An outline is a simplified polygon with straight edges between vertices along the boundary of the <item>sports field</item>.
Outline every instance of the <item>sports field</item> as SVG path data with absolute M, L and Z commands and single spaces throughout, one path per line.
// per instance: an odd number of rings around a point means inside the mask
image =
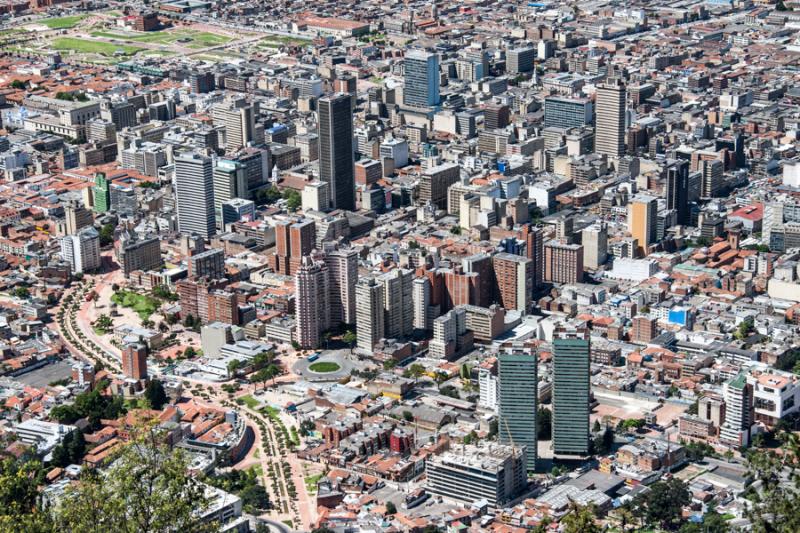
M 133 55 L 143 50 L 143 48 L 128 45 L 95 41 L 90 41 L 78 38 L 64 37 L 60 37 L 52 41 L 52 48 L 59 51 L 67 51 L 77 53 L 93 53 L 109 57 L 117 55 L 124 55 L 128 56 Z

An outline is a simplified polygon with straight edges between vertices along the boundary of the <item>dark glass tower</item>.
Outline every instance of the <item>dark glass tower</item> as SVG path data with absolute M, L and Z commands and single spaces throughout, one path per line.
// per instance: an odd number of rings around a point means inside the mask
M 351 98 L 349 94 L 338 94 L 321 98 L 318 103 L 319 125 L 319 162 L 320 180 L 329 184 L 330 190 L 331 207 L 335 209 L 355 210 L 355 193 L 353 143 L 353 122 Z

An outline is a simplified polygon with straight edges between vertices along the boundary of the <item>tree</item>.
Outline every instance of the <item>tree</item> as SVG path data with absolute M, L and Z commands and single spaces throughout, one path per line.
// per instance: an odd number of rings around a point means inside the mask
M 353 347 L 355 346 L 357 341 L 357 337 L 356 333 L 352 330 L 347 330 L 342 337 L 342 341 L 348 345 L 352 351 Z
M 394 503 L 390 501 L 389 500 L 386 504 L 386 514 L 389 515 L 393 515 L 397 513 L 397 509 Z
M 283 196 L 287 201 L 287 208 L 291 211 L 295 211 L 301 207 L 302 203 L 302 199 L 300 194 L 297 190 L 287 188 L 284 192 Z
M 21 90 L 25 90 L 27 87 L 27 83 L 21 80 L 17 79 L 15 79 L 10 83 L 10 87 L 16 89 Z
M 783 0 L 778 0 L 776 4 L 776 10 L 779 11 L 787 11 L 789 10 L 785 4 Z
M 197 352 L 195 348 L 191 346 L 189 346 L 184 350 L 183 354 L 185 358 L 189 359 L 193 359 L 197 354 Z
M 450 231 L 451 234 L 456 235 L 461 235 L 462 231 L 462 230 L 460 226 L 452 226 L 449 231 Z
M 28 461 L 9 459 L 0 460 L 0 531 L 20 531 L 36 533 L 45 533 L 53 530 L 53 525 L 49 515 L 38 505 L 39 495 L 38 487 L 44 482 L 44 472 L 39 461 Z
M 195 319 L 193 315 L 189 314 L 188 313 L 184 319 L 183 324 L 185 328 L 193 328 L 195 323 Z
M 170 326 L 172 326 L 178 323 L 179 322 L 179 318 L 177 314 L 171 313 L 165 315 L 165 319 L 166 323 Z
M 28 288 L 23 286 L 19 286 L 14 289 L 14 294 L 17 298 L 24 299 L 28 299 L 30 296 L 30 292 Z
M 642 514 L 648 526 L 655 528 L 659 527 L 666 530 L 677 530 L 681 525 L 682 508 L 691 502 L 691 495 L 684 482 L 677 478 L 672 478 L 667 481 L 659 481 L 651 485 L 648 491 L 640 493 L 634 500 L 634 505 Z
M 114 235 L 115 225 L 111 223 L 102 225 L 99 232 L 99 238 L 101 246 L 106 246 L 112 244 L 114 240 Z
M 168 400 L 163 385 L 160 380 L 152 379 L 148 383 L 145 389 L 144 395 L 152 409 L 161 410 Z
M 537 440 L 550 440 L 552 433 L 552 413 L 550 410 L 540 406 L 537 410 L 536 427 L 537 425 Z
M 562 530 L 565 533 L 600 533 L 602 529 L 596 522 L 596 517 L 594 509 L 590 506 L 579 506 L 575 501 L 570 501 L 568 514 L 563 517 L 560 523 L 564 526 Z
M 265 488 L 263 486 L 253 482 L 237 494 L 242 500 L 243 506 L 251 512 L 254 510 L 265 510 L 269 508 L 270 503 L 268 495 Z
M 754 329 L 754 320 L 752 316 L 748 316 L 740 323 L 734 335 L 737 340 L 742 340 L 748 337 Z
M 395 368 L 397 365 L 397 361 L 393 359 L 387 359 L 383 364 L 383 368 L 386 370 L 390 370 Z
M 405 410 L 402 413 L 404 419 L 409 422 L 413 421 L 414 417 L 413 413 L 411 411 Z
M 77 532 L 108 530 L 121 533 L 176 531 L 209 532 L 218 530 L 216 523 L 203 523 L 202 511 L 208 508 L 209 502 L 204 485 L 188 473 L 189 460 L 182 450 L 164 445 L 164 436 L 153 427 L 134 429 L 132 441 L 123 447 L 113 463 L 102 475 L 90 470 L 84 471 L 79 483 L 67 490 L 59 506 L 54 512 L 60 530 Z
M 467 445 L 473 444 L 477 442 L 478 440 L 478 436 L 477 434 L 474 430 L 469 433 L 463 438 L 463 443 Z
M 753 481 L 745 493 L 753 505 L 748 506 L 747 517 L 751 522 L 753 531 L 757 533 L 776 532 L 793 532 L 800 531 L 800 515 L 797 511 L 800 506 L 800 437 L 794 433 L 783 433 L 780 437 L 782 441 L 779 451 L 765 450 L 751 451 L 748 455 L 748 477 Z
M 408 373 L 409 377 L 413 377 L 416 383 L 420 377 L 424 375 L 426 371 L 424 366 L 417 363 L 413 363 L 408 369 Z
M 228 363 L 227 368 L 229 376 L 235 376 L 238 372 L 242 365 L 241 361 L 235 359 L 233 360 L 232 360 Z
M 150 319 L 145 319 L 141 321 L 142 327 L 146 329 L 152 329 L 154 326 L 154 322 Z

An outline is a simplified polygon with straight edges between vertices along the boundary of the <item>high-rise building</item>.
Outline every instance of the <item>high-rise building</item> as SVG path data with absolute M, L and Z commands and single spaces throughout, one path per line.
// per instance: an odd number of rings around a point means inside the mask
M 215 80 L 213 72 L 209 71 L 204 72 L 193 72 L 190 77 L 190 84 L 192 93 L 197 94 L 212 92 L 215 88 Z
M 460 180 L 460 166 L 456 163 L 446 163 L 427 169 L 420 178 L 419 187 L 419 199 L 420 205 L 426 205 L 429 201 L 437 207 L 441 209 L 447 209 L 447 202 L 448 188 Z
M 131 343 L 123 347 L 122 354 L 122 366 L 123 374 L 128 378 L 136 380 L 143 380 L 148 378 L 147 367 L 147 349 L 145 345 L 140 343 Z
M 514 74 L 529 72 L 533 70 L 535 58 L 536 58 L 536 49 L 531 46 L 527 46 L 508 50 L 506 54 L 506 68 L 507 72 Z
M 677 223 L 680 225 L 686 225 L 690 224 L 689 194 L 689 163 L 686 161 L 676 161 L 667 168 L 666 179 L 666 187 L 667 209 L 676 211 L 677 215 Z
M 534 291 L 542 287 L 544 278 L 544 261 L 545 259 L 544 246 L 545 237 L 542 228 L 529 225 L 525 225 L 522 230 L 522 235 L 526 245 L 526 253 L 528 258 L 532 260 L 534 266 L 533 281 L 533 289 Z
M 121 237 L 117 250 L 117 259 L 121 267 L 126 278 L 130 277 L 131 273 L 138 270 L 145 271 L 159 269 L 163 264 L 163 260 L 161 256 L 160 241 L 157 237 L 140 238 L 134 239 Z
M 421 107 L 431 107 L 439 104 L 439 59 L 437 54 L 421 50 L 412 50 L 406 53 L 404 60 L 404 77 L 403 102 L 406 106 Z
M 234 160 L 218 159 L 213 172 L 213 186 L 214 208 L 216 224 L 217 229 L 224 229 L 222 207 L 223 203 L 235 198 L 246 198 L 248 195 L 248 186 L 245 166 Z
M 594 118 L 594 109 L 592 101 L 588 99 L 576 99 L 557 96 L 549 96 L 545 98 L 545 127 L 553 127 L 566 129 L 575 128 L 579 128 L 593 124 Z
M 747 381 L 746 374 L 742 372 L 723 385 L 723 394 L 725 402 L 725 419 L 720 431 L 720 443 L 739 448 L 748 446 L 750 442 L 750 435 L 753 422 L 753 395 L 752 386 Z
M 723 185 L 723 180 L 724 166 L 722 161 L 718 160 L 702 160 L 700 163 L 702 175 L 701 178 L 701 196 L 704 198 L 713 198 L 719 196 Z
M 432 339 L 429 343 L 429 354 L 430 358 L 449 359 L 459 357 L 473 348 L 474 333 L 466 328 L 466 311 L 465 306 L 459 306 L 436 318 L 432 323 L 433 334 Z
M 341 324 L 354 324 L 356 320 L 356 305 L 355 292 L 358 279 L 358 251 L 349 247 L 326 252 L 324 259 L 327 266 L 328 272 L 330 295 L 329 299 L 330 311 L 330 321 L 332 327 Z
M 516 310 L 527 313 L 532 302 L 534 265 L 532 260 L 524 257 L 506 253 L 498 253 L 493 258 L 494 274 L 496 282 L 500 305 L 507 310 Z
M 641 256 L 647 255 L 648 246 L 656 241 L 657 233 L 657 198 L 647 195 L 641 194 L 634 197 L 630 203 L 628 213 L 628 230 L 633 238 L 637 240 L 637 254 Z
M 316 260 L 311 256 L 304 256 L 295 277 L 295 299 L 297 334 L 297 341 L 303 349 L 313 349 L 320 346 L 322 333 L 330 327 L 330 314 L 328 276 L 327 268 L 324 262 Z
M 222 220 L 221 221 L 221 227 L 224 231 L 230 224 L 244 220 L 250 222 L 255 221 L 255 203 L 250 200 L 246 200 L 242 198 L 234 198 L 222 202 L 221 207 Z
M 73 235 L 83 228 L 93 224 L 94 218 L 91 211 L 87 209 L 82 205 L 75 203 L 70 203 L 65 206 L 65 217 L 66 235 Z
M 360 349 L 371 351 L 376 343 L 384 337 L 384 295 L 383 286 L 373 277 L 359 278 L 356 287 L 356 323 L 357 345 Z
M 626 88 L 621 80 L 616 79 L 597 86 L 596 97 L 596 153 L 614 158 L 624 154 L 625 134 Z
M 499 442 L 507 444 L 512 443 L 517 446 L 525 446 L 527 459 L 526 470 L 531 471 L 535 470 L 537 457 L 537 426 L 536 422 L 538 394 L 538 356 L 533 347 L 519 343 L 511 346 L 503 347 L 498 356 L 498 430 Z
M 318 101 L 319 155 L 319 180 L 329 184 L 331 207 L 335 209 L 355 210 L 354 152 L 353 141 L 353 121 L 351 95 L 341 93 L 336 95 L 324 97 Z
M 430 457 L 426 464 L 426 488 L 428 492 L 469 505 L 479 501 L 485 501 L 492 510 L 498 509 L 525 490 L 527 486 L 526 451 L 521 447 L 495 444 L 484 447 L 470 446 L 458 448 Z
M 271 265 L 274 271 L 280 274 L 291 276 L 295 274 L 304 256 L 309 255 L 315 247 L 316 241 L 316 223 L 312 220 L 304 219 L 296 222 L 287 220 L 275 222 L 275 253 L 271 258 Z
M 484 108 L 484 129 L 491 130 L 505 128 L 510 122 L 511 113 L 508 105 L 490 104 Z
M 253 142 L 260 142 L 257 138 L 256 117 L 258 112 L 256 105 L 250 103 L 244 98 L 239 98 L 217 104 L 212 109 L 212 118 L 215 126 L 223 126 L 225 130 L 225 150 L 237 150 Z
M 412 297 L 414 309 L 414 320 L 413 325 L 415 329 L 428 330 L 432 327 L 432 313 L 430 308 L 431 302 L 431 285 L 430 280 L 426 277 L 414 278 L 412 290 Z
M 74 235 L 68 235 L 62 238 L 60 243 L 61 247 L 61 254 L 64 260 L 70 264 L 73 273 L 79 273 L 96 270 L 101 266 L 101 261 L 99 235 L 98 231 L 92 226 L 84 228 Z
M 412 334 L 414 313 L 412 295 L 412 287 L 414 276 L 413 271 L 397 268 L 381 275 L 378 280 L 383 284 L 384 294 L 384 337 L 389 338 L 402 338 Z
M 601 221 L 583 229 L 582 233 L 583 261 L 584 267 L 595 270 L 606 263 L 608 255 L 608 246 L 607 242 L 608 236 L 607 227 L 605 223 Z
M 194 233 L 206 239 L 214 235 L 216 231 L 215 226 L 213 173 L 213 162 L 211 158 L 197 153 L 187 153 L 175 158 L 175 189 L 179 230 L 183 233 L 190 234 Z
M 104 173 L 100 172 L 95 174 L 95 184 L 93 188 L 94 204 L 94 210 L 98 213 L 105 213 L 111 209 L 110 182 Z
M 582 245 L 570 244 L 556 240 L 552 240 L 545 244 L 544 248 L 545 256 L 544 263 L 545 267 L 544 277 L 545 281 L 554 283 L 567 284 L 582 283 L 584 274 L 584 254 Z
M 188 262 L 188 277 L 207 277 L 210 279 L 221 279 L 225 277 L 225 255 L 223 249 L 209 249 L 189 257 Z
M 589 452 L 590 378 L 590 343 L 587 330 L 576 331 L 557 331 L 553 343 L 553 384 L 552 393 L 553 419 L 552 423 L 553 441 L 553 450 L 555 455 L 586 456 Z
M 658 319 L 643 315 L 639 315 L 632 319 L 631 341 L 644 344 L 648 343 L 658 335 L 658 329 L 657 320 Z

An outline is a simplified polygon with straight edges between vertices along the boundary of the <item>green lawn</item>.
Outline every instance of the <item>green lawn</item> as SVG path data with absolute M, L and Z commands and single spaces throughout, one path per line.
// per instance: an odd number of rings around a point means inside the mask
M 278 35 L 274 35 L 265 38 L 260 41 L 258 45 L 259 47 L 276 48 L 282 45 L 297 45 L 301 46 L 310 44 L 311 41 L 304 39 Z
M 142 320 L 149 319 L 157 310 L 160 306 L 160 302 L 156 299 L 146 295 L 142 295 L 134 292 L 122 290 L 111 296 L 111 301 L 120 306 L 130 308 L 134 310 L 139 315 Z
M 323 474 L 319 474 L 306 477 L 304 479 L 307 491 L 310 495 L 316 493 L 318 481 L 325 475 Z
M 250 395 L 246 395 L 239 398 L 245 403 L 247 407 L 254 410 L 258 408 L 259 404 L 258 400 L 257 400 Z
M 309 365 L 309 369 L 314 372 L 323 373 L 328 373 L 337 371 L 341 368 L 339 364 L 334 362 L 326 362 L 316 362 Z
M 69 16 L 46 19 L 37 22 L 46 26 L 50 29 L 67 29 L 76 26 L 79 22 L 88 17 L 88 15 L 75 15 Z
M 121 33 L 110 31 L 95 31 L 90 34 L 93 36 L 119 40 L 120 41 L 136 43 L 162 44 L 166 45 L 173 44 L 177 44 L 191 48 L 203 48 L 225 44 L 231 41 L 229 37 L 208 32 L 200 32 L 183 29 L 171 31 L 167 30 L 161 31 L 129 33 Z
M 125 55 L 130 56 L 136 54 L 144 49 L 138 47 L 120 44 L 91 41 L 77 38 L 61 37 L 53 41 L 52 46 L 55 50 L 64 51 L 70 51 L 80 53 L 94 53 L 110 57 L 113 57 L 118 51 Z

